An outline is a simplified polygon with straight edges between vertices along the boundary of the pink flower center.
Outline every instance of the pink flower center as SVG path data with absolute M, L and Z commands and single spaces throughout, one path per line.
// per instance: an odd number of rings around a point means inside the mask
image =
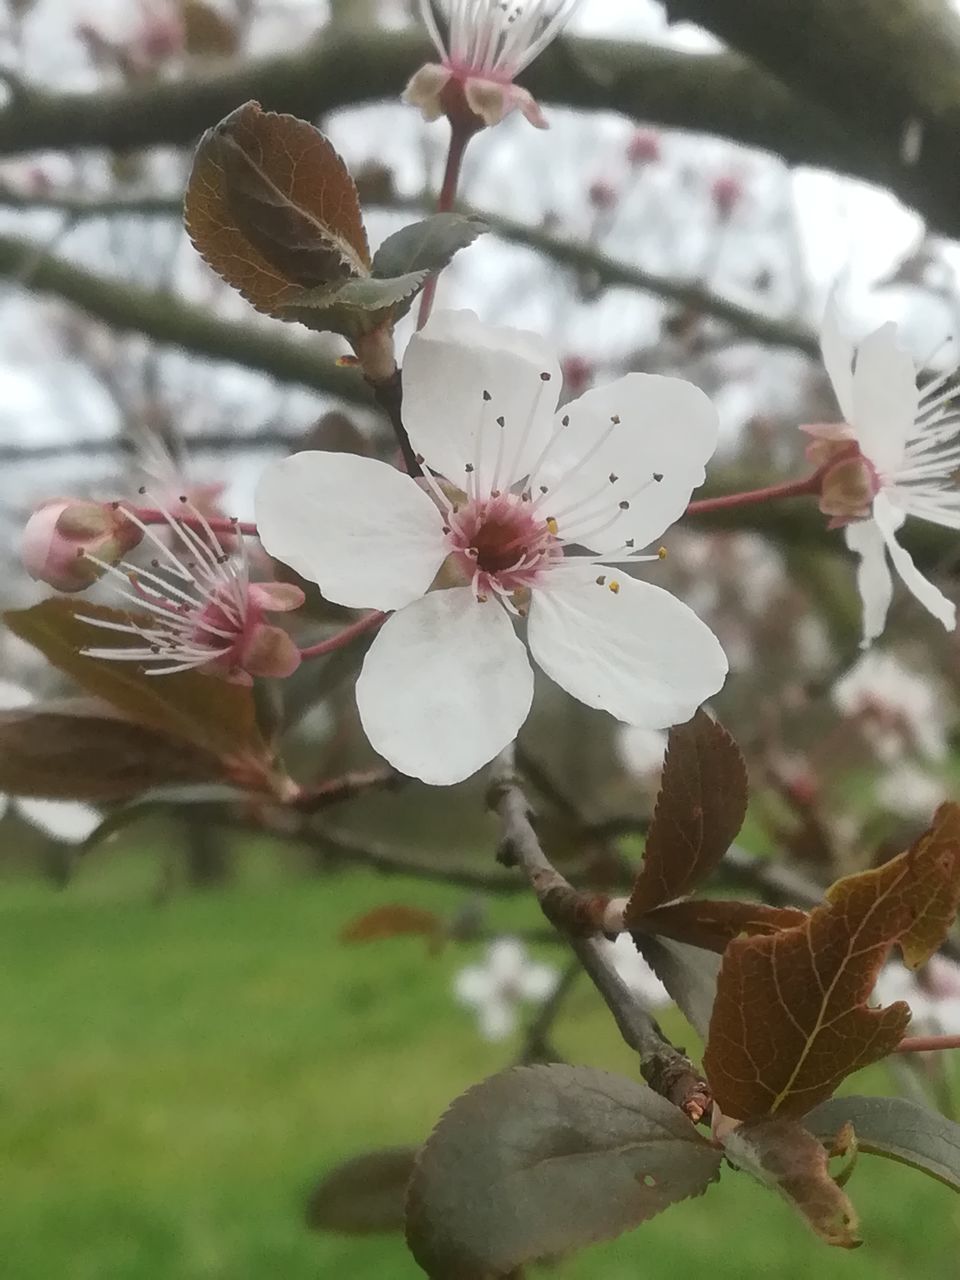
M 563 558 L 563 548 L 549 519 L 542 518 L 521 495 L 505 493 L 495 497 L 470 499 L 460 508 L 448 516 L 448 538 L 460 567 L 472 576 L 478 596 L 485 597 L 492 591 L 506 596 L 532 586 L 540 574 Z

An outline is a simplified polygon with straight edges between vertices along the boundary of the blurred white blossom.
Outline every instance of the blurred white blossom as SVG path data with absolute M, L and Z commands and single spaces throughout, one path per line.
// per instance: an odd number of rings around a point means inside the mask
M 930 820 L 937 808 L 947 797 L 947 790 L 943 780 L 910 762 L 900 762 L 887 772 L 876 784 L 875 793 L 878 802 L 886 809 L 903 817 Z
M 453 987 L 456 1000 L 475 1011 L 482 1036 L 489 1041 L 499 1041 L 510 1035 L 517 1025 L 517 1006 L 523 1002 L 540 1003 L 552 995 L 560 976 L 552 966 L 531 960 L 523 944 L 518 939 L 506 937 L 495 940 L 488 946 L 483 964 L 466 966 L 455 975 Z
M 880 759 L 892 764 L 908 752 L 915 751 L 927 759 L 941 761 L 947 756 L 950 703 L 945 692 L 931 676 L 907 668 L 891 651 L 870 650 L 833 686 L 832 699 L 839 712 L 858 722 Z
M 667 743 L 667 735 L 664 731 L 625 725 L 619 731 L 617 737 L 617 747 L 621 761 L 628 772 L 636 776 L 647 777 L 652 774 L 659 773 L 662 767 Z
M 912 973 L 900 961 L 890 961 L 881 972 L 874 989 L 874 998 L 879 1005 L 886 1006 L 898 1000 L 907 1001 L 913 1014 L 909 1028 L 909 1035 L 960 1035 L 960 965 L 942 955 L 934 955 L 929 962 L 918 971 Z
M 624 984 L 639 997 L 645 1006 L 649 1008 L 663 1007 L 672 1003 L 672 999 L 655 973 L 640 954 L 629 933 L 620 933 L 615 941 L 606 943 L 613 965 Z

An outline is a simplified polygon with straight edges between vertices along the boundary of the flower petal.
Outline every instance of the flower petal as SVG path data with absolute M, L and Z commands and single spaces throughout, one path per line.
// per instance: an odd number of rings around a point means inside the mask
M 893 582 L 887 559 L 883 536 L 874 520 L 869 519 L 847 525 L 844 530 L 846 545 L 859 556 L 857 571 L 857 586 L 863 606 L 863 636 L 860 648 L 866 648 L 882 633 L 893 594 Z
M 269 466 L 261 477 L 254 502 L 260 539 L 267 552 L 318 585 L 328 600 L 347 606 L 390 610 L 402 607 L 425 593 L 448 552 L 440 512 L 425 492 L 409 477 L 382 462 L 354 455 L 318 451 L 298 453 Z
M 402 101 L 419 108 L 425 121 L 432 122 L 438 119 L 444 112 L 441 95 L 451 77 L 451 73 L 445 66 L 429 63 L 421 67 L 411 78 L 401 96 Z
M 506 1039 L 516 1027 L 517 1017 L 514 1007 L 503 998 L 495 998 L 478 1009 L 478 1015 L 482 1037 L 489 1041 L 496 1042 Z
M 683 514 L 693 490 L 705 480 L 705 464 L 717 447 L 718 415 L 707 396 L 690 382 L 666 376 L 632 373 L 608 385 L 592 389 L 565 407 L 557 425 L 559 435 L 531 483 L 535 495 L 543 484 L 553 491 L 547 513 L 558 520 L 560 535 L 601 552 L 616 549 L 632 538 L 637 548 L 646 547 Z
M 26 689 L 14 682 L 4 679 L 0 679 L 0 710 L 13 710 L 29 705 L 34 701 L 33 695 Z
M 604 709 L 626 723 L 662 729 L 688 720 L 702 703 L 722 687 L 729 666 L 716 636 L 688 607 L 661 588 L 605 570 L 606 585 L 597 585 L 597 567 L 565 566 L 550 573 L 543 588 L 534 590 L 529 619 L 528 640 L 534 659 L 557 684 L 587 705 Z M 607 588 L 612 581 L 620 585 L 616 594 Z
M 485 967 L 474 965 L 465 967 L 454 976 L 453 985 L 454 996 L 457 1001 L 469 1006 L 479 1006 L 494 998 L 498 990 L 498 984 Z
M 894 472 L 902 463 L 907 439 L 914 425 L 919 403 L 915 364 L 910 354 L 898 341 L 896 325 L 888 322 L 866 338 L 859 346 L 853 378 L 853 424 L 862 453 L 882 473 Z
M 432 592 L 389 619 L 374 640 L 357 683 L 357 701 L 363 726 L 372 746 L 400 771 L 434 785 L 449 785 L 471 776 L 513 740 L 528 714 L 533 694 L 533 675 L 526 653 L 503 609 L 493 600 L 480 605 L 468 587 Z
M 555 352 L 536 334 L 482 324 L 472 311 L 438 312 L 409 342 L 403 367 L 403 419 L 413 446 L 431 467 L 456 485 L 467 488 L 468 465 L 474 469 L 472 479 L 482 493 L 507 486 L 525 476 L 549 439 L 553 414 L 562 384 Z
M 890 502 L 882 491 L 874 500 L 874 520 L 885 542 L 887 551 L 901 579 L 918 601 L 948 630 L 956 629 L 956 607 L 938 588 L 921 574 L 910 555 L 898 542 L 895 535 L 897 530 L 903 522 L 904 516 Z
M 17 797 L 14 802 L 15 808 L 30 823 L 55 840 L 78 845 L 87 840 L 101 823 L 101 816 L 97 811 L 80 802 Z
M 552 995 L 558 984 L 559 975 L 556 969 L 549 965 L 538 963 L 529 963 L 518 977 L 517 989 L 520 996 L 526 1000 L 539 1002 L 545 1000 Z
M 852 423 L 854 416 L 853 375 L 854 345 L 842 328 L 840 311 L 834 290 L 828 300 L 820 332 L 820 345 L 822 357 L 842 415 L 846 421 Z

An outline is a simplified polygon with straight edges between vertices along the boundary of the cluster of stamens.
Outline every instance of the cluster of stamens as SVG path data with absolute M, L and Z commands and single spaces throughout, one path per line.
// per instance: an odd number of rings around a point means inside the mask
M 556 477 L 543 469 L 572 421 L 566 414 L 535 462 L 518 480 L 517 472 L 538 414 L 539 402 L 532 407 L 512 460 L 506 457 L 505 416 L 496 415 L 490 392 L 484 390 L 475 441 L 475 459 L 465 464 L 461 492 L 452 498 L 426 468 L 423 477 L 440 509 L 454 562 L 465 575 L 481 603 L 495 595 L 512 612 L 525 615 L 528 592 L 548 572 L 567 560 L 605 565 L 662 559 L 666 553 L 662 547 L 655 555 L 637 556 L 633 538 L 608 552 L 596 556 L 583 550 L 584 543 L 607 532 L 630 508 L 632 501 L 650 485 L 661 482 L 663 475 L 655 472 L 629 494 L 619 497 L 620 476 L 612 472 L 594 493 L 564 502 L 563 488 L 605 446 L 622 421 L 616 413 L 585 454 L 566 464 Z M 496 432 L 496 455 L 489 484 L 481 482 L 484 441 Z M 620 590 L 619 580 L 600 573 L 595 582 L 616 595 Z M 540 375 L 542 388 L 552 379 L 546 371 Z
M 114 566 L 86 552 L 79 553 L 119 583 L 117 594 L 150 620 L 133 618 L 123 622 L 90 616 L 81 619 L 99 628 L 130 635 L 142 643 L 131 648 L 89 648 L 87 656 L 143 663 L 151 675 L 173 674 L 215 663 L 229 671 L 249 628 L 249 571 L 243 538 L 236 537 L 236 553 L 229 553 L 205 516 L 185 497 L 179 498 L 179 518 L 159 506 L 165 527 L 172 533 L 172 546 L 131 508 L 118 503 L 115 508 L 140 529 L 156 554 L 146 567 L 123 561 Z M 149 497 L 144 487 L 138 492 Z

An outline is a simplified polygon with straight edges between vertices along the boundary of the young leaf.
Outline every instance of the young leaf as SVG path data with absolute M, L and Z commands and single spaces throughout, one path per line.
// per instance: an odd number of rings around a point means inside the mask
M 407 1189 L 418 1152 L 417 1147 L 396 1147 L 365 1153 L 346 1161 L 327 1173 L 310 1194 L 306 1209 L 306 1222 L 312 1229 L 358 1235 L 400 1232 L 404 1229 Z
M 422 1150 L 411 1182 L 407 1210 L 407 1239 L 413 1255 L 432 1280 L 491 1280 L 509 1276 L 526 1263 L 620 1235 L 676 1202 L 702 1193 L 718 1176 L 721 1155 L 674 1106 L 645 1086 L 590 1068 L 537 1066 L 516 1068 L 489 1079 L 455 1100 Z
M 632 935 L 640 953 L 657 975 L 671 997 L 703 1041 L 706 1041 L 716 995 L 720 963 L 719 956 L 709 951 L 666 938 L 638 933 Z
M 830 1175 L 828 1165 L 830 1154 L 820 1141 L 794 1120 L 768 1118 L 736 1128 L 724 1138 L 724 1148 L 730 1161 L 753 1176 L 764 1185 L 778 1191 L 805 1219 L 817 1235 L 830 1245 L 853 1249 L 863 1243 L 857 1232 L 858 1224 L 857 1215 L 849 1199 Z M 852 1139 L 852 1131 L 838 1133 L 835 1129 L 832 1154 L 843 1155 Z
M 223 777 L 222 764 L 217 758 L 186 743 L 116 716 L 105 703 L 98 707 L 93 700 L 75 700 L 45 706 L 36 703 L 17 709 L 0 711 L 0 793 L 48 799 L 68 799 L 101 802 L 124 800 L 161 784 L 207 781 Z
M 725 730 L 700 709 L 690 722 L 670 730 L 660 793 L 646 844 L 644 860 L 624 915 L 629 927 L 657 907 L 690 893 L 718 864 L 740 830 L 746 811 L 748 795 L 745 767 L 738 746 Z
M 377 908 L 354 920 L 341 931 L 340 940 L 345 943 L 356 943 L 382 940 L 401 936 L 418 935 L 436 939 L 443 933 L 443 922 L 436 914 L 422 909 L 402 904 L 389 904 Z
M 830 1095 L 847 1075 L 890 1054 L 904 1034 L 911 1013 L 903 1001 L 881 1010 L 867 1007 L 878 974 L 892 946 L 898 944 L 908 965 L 915 966 L 927 959 L 943 939 L 960 901 L 960 805 L 944 804 L 931 827 L 909 850 L 877 869 L 842 879 L 828 891 L 826 904 L 813 911 L 805 923 L 768 936 L 739 938 L 729 944 L 723 959 L 704 1063 L 717 1103 L 726 1115 L 747 1120 L 774 1113 L 801 1116 Z
M 731 940 L 741 935 L 768 935 L 783 929 L 803 923 L 808 914 L 796 908 L 769 906 L 761 903 L 707 899 L 697 899 L 673 903 L 656 909 L 641 918 L 634 926 L 638 931 L 667 937 L 722 954 Z
M 406 226 L 383 241 L 373 258 L 372 274 L 379 279 L 402 276 L 412 272 L 434 273 L 445 268 L 460 249 L 467 247 L 481 234 L 490 228 L 478 217 L 446 212 L 435 214 L 421 221 Z
M 123 634 L 95 628 L 80 619 L 77 614 L 127 622 L 128 616 L 107 608 L 53 597 L 27 610 L 4 613 L 3 620 L 13 633 L 39 649 L 55 667 L 72 677 L 86 691 L 109 702 L 125 716 L 159 732 L 187 742 L 223 760 L 249 757 L 264 762 L 270 754 L 256 727 L 255 711 L 251 689 L 193 671 L 158 677 L 147 676 L 135 663 L 90 658 L 82 650 L 88 646 L 124 648 L 128 641 Z
M 371 277 L 350 280 L 339 286 L 325 286 L 305 291 L 292 303 L 283 306 L 279 312 L 283 319 L 297 321 L 316 331 L 330 331 L 351 338 L 370 332 L 387 321 L 392 323 L 403 315 L 426 281 L 427 272 L 415 272 L 404 276 L 382 280 Z
M 860 1150 L 909 1165 L 932 1176 L 956 1191 L 960 1191 L 960 1125 L 912 1101 L 901 1098 L 847 1096 L 832 1099 L 822 1104 L 804 1118 L 804 1125 L 817 1136 L 827 1136 L 846 1123 L 852 1123 Z
M 310 124 L 292 116 L 263 111 L 256 102 L 248 102 L 204 134 L 196 154 L 185 200 L 185 223 L 192 242 L 208 264 L 260 311 L 280 315 L 285 304 L 295 301 L 302 291 L 369 274 L 370 257 L 356 189 L 348 170 L 328 140 Z

